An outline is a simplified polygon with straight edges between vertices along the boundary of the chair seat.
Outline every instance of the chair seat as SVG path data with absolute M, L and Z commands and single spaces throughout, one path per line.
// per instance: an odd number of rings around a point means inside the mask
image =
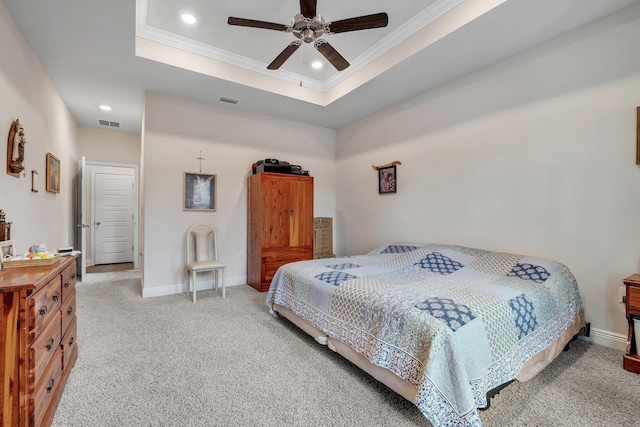
M 213 260 L 211 261 L 200 261 L 192 262 L 187 264 L 187 268 L 194 271 L 210 270 L 211 269 L 225 268 L 226 264 L 218 261 Z

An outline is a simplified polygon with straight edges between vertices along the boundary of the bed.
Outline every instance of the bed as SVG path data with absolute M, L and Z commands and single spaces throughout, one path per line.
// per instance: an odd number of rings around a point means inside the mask
M 409 242 L 388 244 L 361 256 L 319 259 L 290 263 L 279 268 L 272 281 L 266 301 L 273 314 L 285 317 L 323 344 L 336 351 L 411 402 L 435 425 L 481 425 L 477 410 L 488 406 L 488 394 L 513 380 L 526 381 L 534 376 L 555 358 L 583 326 L 583 309 L 576 281 L 566 265 L 547 259 L 450 245 Z

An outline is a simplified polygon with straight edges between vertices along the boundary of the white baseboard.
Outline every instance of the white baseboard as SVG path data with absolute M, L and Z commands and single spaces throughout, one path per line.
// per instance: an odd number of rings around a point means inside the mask
M 154 287 L 152 286 L 145 286 L 142 293 L 143 298 L 151 297 L 164 296 L 178 294 L 187 292 L 187 283 L 178 284 L 167 286 Z M 247 285 L 247 276 L 242 276 L 240 277 L 226 278 L 226 287 L 242 285 Z M 213 289 L 213 282 L 212 280 L 197 282 L 197 290 Z
M 603 345 L 620 350 L 626 350 L 627 339 L 626 335 L 616 333 L 592 327 L 590 330 L 590 337 L 580 337 L 580 338 L 594 343 Z

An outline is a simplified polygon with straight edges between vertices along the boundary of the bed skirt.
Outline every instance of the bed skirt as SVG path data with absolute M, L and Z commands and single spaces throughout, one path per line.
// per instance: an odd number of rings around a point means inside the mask
M 418 389 L 389 370 L 375 365 L 341 341 L 327 336 L 321 331 L 286 307 L 274 303 L 272 308 L 279 315 L 289 320 L 321 344 L 327 346 L 385 385 L 404 398 L 415 404 L 417 397 Z M 572 339 L 577 336 L 584 324 L 584 310 L 582 308 L 569 327 L 545 349 L 539 352 L 526 362 L 516 377 L 519 382 L 525 382 L 531 379 L 555 359 Z

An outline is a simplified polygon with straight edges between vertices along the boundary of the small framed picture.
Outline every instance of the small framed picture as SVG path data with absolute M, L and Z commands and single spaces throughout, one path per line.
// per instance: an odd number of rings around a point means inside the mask
M 184 172 L 184 191 L 183 210 L 200 211 L 216 211 L 216 196 L 217 176 L 214 174 L 208 174 L 189 172 Z
M 396 165 L 382 168 L 378 169 L 379 177 L 379 194 L 396 193 L 397 189 L 397 182 Z
M 8 240 L 0 242 L 0 264 L 5 260 L 13 258 L 15 255 L 15 250 L 14 241 L 12 240 Z
M 60 193 L 60 160 L 51 153 L 47 153 L 46 160 L 46 191 L 56 193 Z

